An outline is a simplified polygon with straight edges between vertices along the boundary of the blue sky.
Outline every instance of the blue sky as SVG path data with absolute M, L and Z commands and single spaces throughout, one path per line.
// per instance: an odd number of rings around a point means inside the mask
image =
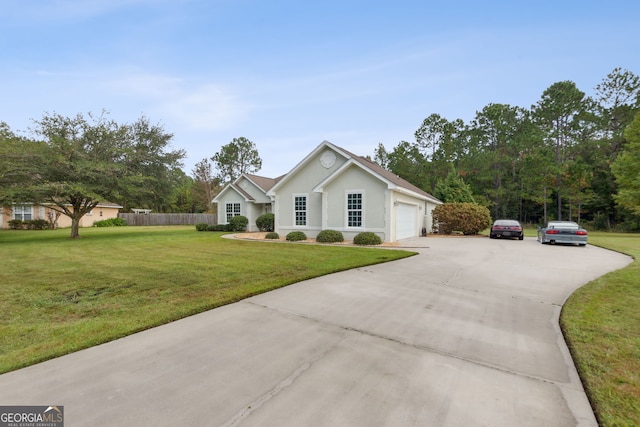
M 491 102 L 528 107 L 537 102 L 545 89 L 557 81 L 572 80 L 588 95 L 616 66 L 640 74 L 639 2 L 635 0 L 583 1 L 427 1 L 325 0 L 321 2 L 279 0 L 0 0 L 0 118 L 15 131 L 25 131 L 46 112 L 72 116 L 78 113 L 110 111 L 110 117 L 121 123 L 133 122 L 144 115 L 174 135 L 173 148 L 187 150 L 184 171 L 189 174 L 197 161 L 211 156 L 235 137 L 243 136 L 254 142 L 264 163 L 260 175 L 274 177 L 287 172 L 325 139 L 358 155 L 372 155 L 379 142 L 390 149 L 403 140 L 414 141 L 413 134 L 427 116 L 436 113 L 448 119 L 472 120 L 476 113 Z

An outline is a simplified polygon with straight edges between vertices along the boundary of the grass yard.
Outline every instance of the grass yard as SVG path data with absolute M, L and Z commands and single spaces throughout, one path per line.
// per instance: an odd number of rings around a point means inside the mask
M 190 227 L 126 227 L 81 229 L 81 240 L 68 239 L 69 230 L 41 231 L 0 231 L 0 374 L 108 341 L 257 294 L 306 279 L 356 267 L 380 263 L 411 256 L 413 252 L 383 249 L 283 243 L 235 241 L 221 238 L 222 233 L 200 232 Z
M 562 310 L 561 325 L 575 362 L 599 422 L 603 426 L 640 426 L 640 234 L 605 233 L 589 232 L 589 243 L 628 254 L 634 257 L 634 262 L 624 269 L 613 272 L 598 279 L 577 290 L 569 299 Z

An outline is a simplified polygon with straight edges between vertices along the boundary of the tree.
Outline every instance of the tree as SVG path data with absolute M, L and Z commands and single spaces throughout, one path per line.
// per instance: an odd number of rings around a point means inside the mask
M 121 125 L 106 118 L 106 111 L 99 116 L 88 115 L 88 119 L 81 114 L 71 117 L 65 117 L 58 114 L 46 115 L 35 123 L 34 134 L 43 139 L 39 150 L 35 150 L 31 143 L 24 143 L 23 150 L 31 155 L 38 173 L 31 173 L 27 181 L 13 186 L 8 195 L 14 202 L 36 202 L 49 204 L 51 209 L 72 218 L 71 238 L 79 238 L 79 226 L 81 218 L 102 202 L 145 196 L 156 191 L 158 186 L 163 186 L 163 174 L 180 166 L 179 161 L 185 156 L 183 151 L 165 151 L 172 135 L 165 133 L 160 126 L 151 126 L 146 118 L 142 118 L 132 125 Z
M 617 203 L 622 207 L 627 209 L 636 215 L 640 215 L 640 176 L 639 172 L 640 158 L 640 113 L 637 113 L 632 123 L 625 129 L 624 136 L 628 143 L 612 165 L 612 169 L 618 185 L 618 192 L 614 197 Z
M 229 144 L 222 146 L 219 152 L 215 154 L 211 158 L 217 170 L 220 181 L 225 182 L 232 182 L 244 173 L 254 173 L 260 170 L 262 166 L 262 161 L 254 143 L 244 137 L 239 137 L 232 140 Z
M 475 203 L 471 188 L 458 173 L 453 165 L 451 165 L 449 173 L 444 181 L 439 181 L 436 185 L 434 196 L 446 203 Z
M 212 200 L 214 196 L 220 189 L 220 180 L 214 175 L 212 165 L 209 160 L 205 158 L 198 162 L 195 166 L 192 171 L 195 187 L 195 192 L 194 196 L 196 201 L 204 206 L 205 211 L 212 211 Z
M 563 192 L 562 169 L 564 163 L 571 159 L 571 149 L 577 139 L 577 135 L 579 131 L 580 119 L 585 110 L 585 93 L 579 90 L 573 81 L 563 81 L 554 84 L 544 91 L 541 99 L 534 108 L 534 115 L 538 123 L 543 130 L 547 141 L 555 148 L 556 173 L 557 219 L 562 220 L 562 200 Z
M 414 185 L 426 191 L 431 192 L 432 190 L 429 184 L 428 163 L 416 145 L 402 140 L 391 152 L 385 153 L 383 145 L 379 145 L 376 155 L 377 161 L 383 160 L 386 153 L 386 168 Z
M 43 144 L 20 137 L 13 133 L 6 123 L 0 121 L 0 205 L 11 205 L 14 201 L 14 194 L 21 192 L 27 185 L 30 177 L 38 172 L 38 164 L 37 160 L 40 158 Z

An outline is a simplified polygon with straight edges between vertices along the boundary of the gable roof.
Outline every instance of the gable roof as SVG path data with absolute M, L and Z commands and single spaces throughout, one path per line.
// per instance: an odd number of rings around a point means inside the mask
M 275 178 L 270 178 L 246 173 L 242 175 L 255 185 L 266 193 L 280 180 L 286 175 Z
M 440 200 L 395 174 L 381 167 L 380 165 L 365 158 L 354 154 L 325 140 L 291 170 L 288 174 L 279 178 L 275 185 L 268 192 L 271 196 L 282 183 L 286 181 L 305 165 L 308 161 L 324 148 L 329 148 L 337 152 L 347 159 L 347 162 L 326 178 L 314 188 L 314 191 L 322 191 L 322 187 L 337 177 L 351 165 L 355 165 L 386 183 L 392 189 L 410 194 L 419 198 L 435 203 L 442 203 Z
M 243 178 L 246 179 L 267 195 L 267 191 L 273 187 L 278 181 L 284 177 L 284 175 L 276 178 L 271 178 L 244 173 L 234 181 L 223 188 L 213 199 L 214 203 L 225 193 L 230 190 L 234 190 L 248 202 L 254 202 L 257 200 L 237 183 Z

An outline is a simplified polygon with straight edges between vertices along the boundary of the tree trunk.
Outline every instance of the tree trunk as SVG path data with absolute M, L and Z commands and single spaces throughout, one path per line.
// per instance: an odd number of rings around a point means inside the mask
M 70 219 L 72 219 L 71 232 L 71 239 L 75 239 L 80 237 L 79 234 L 79 228 L 80 218 L 82 217 L 76 217 L 75 215 Z

